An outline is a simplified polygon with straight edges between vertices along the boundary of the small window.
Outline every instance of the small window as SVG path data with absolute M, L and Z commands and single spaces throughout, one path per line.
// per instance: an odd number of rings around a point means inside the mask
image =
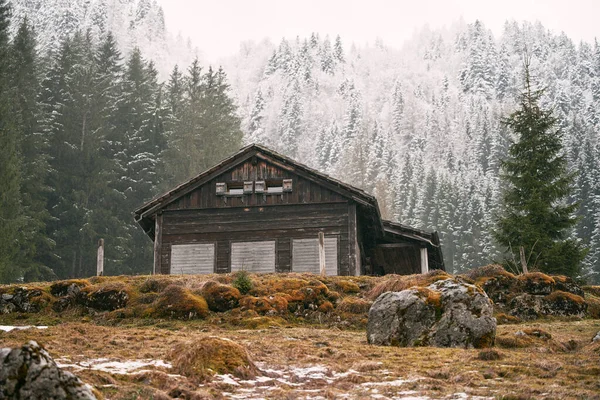
M 266 183 L 266 193 L 278 194 L 283 193 L 283 180 L 281 179 L 277 179 L 273 180 L 267 180 Z
M 247 193 L 247 184 L 250 183 L 249 188 L 250 186 L 250 194 L 252 190 L 252 182 L 230 182 L 226 183 L 216 183 L 216 191 L 217 195 L 222 196 L 239 196 Z
M 227 191 L 227 187 L 226 183 L 217 183 L 216 186 L 216 194 L 219 195 L 225 195 Z
M 284 192 L 292 192 L 292 179 L 284 179 L 282 183 L 283 191 Z
M 255 193 L 264 193 L 266 185 L 265 186 L 265 181 L 256 181 L 255 184 Z
M 267 193 L 283 193 L 283 187 L 281 186 L 268 186 L 267 189 Z
M 244 194 L 244 183 L 242 182 L 231 182 L 227 185 L 228 189 L 227 194 L 230 195 L 240 195 Z
M 253 181 L 245 181 L 243 185 L 243 193 L 246 194 L 251 194 L 253 191 Z

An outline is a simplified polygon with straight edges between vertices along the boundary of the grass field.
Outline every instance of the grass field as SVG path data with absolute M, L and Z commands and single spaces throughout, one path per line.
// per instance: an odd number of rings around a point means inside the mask
M 0 331 L 0 347 L 15 347 L 33 339 L 44 345 L 57 362 L 94 387 L 101 399 L 254 399 L 258 398 L 281 399 L 393 399 L 397 398 L 432 399 L 492 398 L 497 399 L 600 399 L 600 343 L 590 341 L 600 329 L 600 320 L 556 318 L 498 326 L 495 346 L 489 349 L 404 348 L 367 345 L 364 325 L 370 300 L 368 294 L 382 278 L 323 278 L 322 283 L 312 282 L 314 290 L 300 293 L 297 288 L 305 286 L 310 276 L 255 277 L 255 288 L 249 300 L 239 299 L 242 306 L 223 312 L 210 312 L 200 318 L 180 319 L 162 317 L 146 311 L 162 301 L 160 295 L 151 303 L 144 300 L 146 286 L 151 278 L 106 278 L 90 284 L 114 287 L 115 282 L 121 282 L 132 296 L 127 309 L 96 313 L 79 306 L 60 313 L 52 311 L 52 297 L 45 310 L 35 313 L 14 313 L 0 316 L 0 325 L 48 325 L 47 329 Z M 181 366 L 182 352 L 196 343 L 212 343 L 209 338 L 230 339 L 242 347 L 251 360 L 251 368 L 233 366 L 227 371 L 197 373 Z M 278 313 L 279 302 L 269 290 L 274 287 L 288 303 L 305 301 L 310 295 L 316 310 L 293 314 L 286 309 Z M 181 284 L 193 293 L 204 293 L 196 279 L 189 278 Z M 214 357 L 224 365 L 235 358 L 221 348 Z M 161 279 L 176 281 L 182 278 L 170 277 Z M 225 284 L 230 277 L 219 277 Z M 320 291 L 322 299 L 313 296 Z

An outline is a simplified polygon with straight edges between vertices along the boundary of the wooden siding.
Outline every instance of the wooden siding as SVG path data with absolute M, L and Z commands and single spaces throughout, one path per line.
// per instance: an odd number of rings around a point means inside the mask
M 231 244 L 236 242 L 253 241 L 275 241 L 276 256 L 275 271 L 280 272 L 291 272 L 292 239 L 317 238 L 320 231 L 324 232 L 326 236 L 336 235 L 339 239 L 338 274 L 343 275 L 354 274 L 354 271 L 349 271 L 348 218 L 348 202 L 251 207 L 176 210 L 164 211 L 163 216 L 161 267 L 161 273 L 170 273 L 170 261 L 171 245 L 207 242 L 215 242 L 217 246 L 216 273 L 231 272 Z
M 290 204 L 298 204 L 332 202 L 343 202 L 348 200 L 340 194 L 328 189 L 317 183 L 257 157 L 254 157 L 209 181 L 198 188 L 176 200 L 167 206 L 165 210 L 220 208 L 245 207 Z M 283 179 L 292 179 L 292 191 L 284 193 L 257 193 L 237 195 L 216 196 L 216 183 L 225 183 L 263 180 L 267 181 Z

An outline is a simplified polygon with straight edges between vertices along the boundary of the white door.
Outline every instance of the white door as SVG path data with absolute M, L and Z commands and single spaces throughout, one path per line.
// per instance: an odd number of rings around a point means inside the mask
M 293 239 L 292 244 L 292 272 L 308 272 L 318 274 L 320 273 L 319 252 L 319 241 L 316 237 L 315 239 Z M 325 237 L 324 243 L 325 245 L 325 263 L 327 275 L 338 275 L 338 237 Z
M 275 272 L 275 241 L 260 241 L 258 242 L 235 242 L 231 244 L 231 272 L 242 270 L 259 273 L 266 273 Z
M 171 274 L 208 274 L 214 272 L 215 260 L 215 245 L 212 243 L 203 243 L 199 244 L 171 245 Z

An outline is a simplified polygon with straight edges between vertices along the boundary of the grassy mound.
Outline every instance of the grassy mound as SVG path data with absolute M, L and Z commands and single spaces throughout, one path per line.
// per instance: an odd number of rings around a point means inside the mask
M 209 281 L 205 283 L 200 292 L 205 299 L 210 310 L 216 312 L 224 312 L 238 307 L 241 294 L 237 288 L 214 281 Z
M 174 347 L 169 353 L 168 358 L 172 361 L 174 372 L 201 381 L 205 380 L 215 374 L 231 374 L 237 377 L 247 379 L 252 378 L 260 374 L 259 369 L 254 365 L 247 352 L 242 346 L 228 339 L 213 337 L 209 337 L 197 342 L 187 343 L 181 343 Z
M 170 285 L 161 292 L 153 307 L 149 311 L 150 314 L 158 316 L 180 319 L 184 319 L 205 318 L 208 314 L 209 309 L 206 300 L 202 297 L 193 293 L 189 290 L 183 287 L 176 285 Z

